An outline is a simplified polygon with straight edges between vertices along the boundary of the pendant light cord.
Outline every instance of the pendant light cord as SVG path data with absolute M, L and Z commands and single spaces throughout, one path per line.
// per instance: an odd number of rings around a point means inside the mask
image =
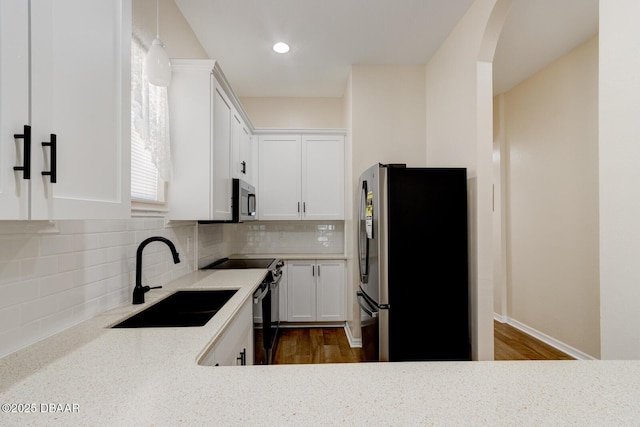
M 157 0 L 157 32 L 156 30 L 157 35 L 156 39 L 160 39 L 159 28 L 159 0 Z

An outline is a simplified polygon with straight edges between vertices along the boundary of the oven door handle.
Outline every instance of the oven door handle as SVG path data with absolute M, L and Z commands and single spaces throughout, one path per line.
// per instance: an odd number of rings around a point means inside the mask
M 275 279 L 270 282 L 270 288 L 273 289 L 277 288 L 280 282 L 282 277 L 282 273 L 281 273 L 276 276 L 274 275 L 273 279 Z
M 253 296 L 254 305 L 255 304 L 257 304 L 261 302 L 266 296 L 270 290 L 270 286 L 266 286 L 259 295 L 255 295 L 259 292 L 256 291 Z

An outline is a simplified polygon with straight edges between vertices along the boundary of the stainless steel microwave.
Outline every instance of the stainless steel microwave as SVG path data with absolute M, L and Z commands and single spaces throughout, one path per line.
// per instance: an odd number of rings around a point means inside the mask
M 256 210 L 256 192 L 254 187 L 243 180 L 237 179 L 232 179 L 232 222 L 239 222 L 252 221 L 257 219 Z

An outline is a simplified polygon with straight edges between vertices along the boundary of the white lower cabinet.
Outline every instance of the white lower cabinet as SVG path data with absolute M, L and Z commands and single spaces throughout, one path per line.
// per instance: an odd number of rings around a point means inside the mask
M 345 277 L 346 273 L 344 260 L 292 260 L 287 262 L 287 312 L 286 321 L 291 322 L 329 322 L 346 320 L 345 315 Z
M 225 329 L 222 334 L 216 341 L 213 347 L 205 356 L 201 363 L 202 365 L 217 366 L 230 366 L 253 365 L 254 353 L 252 310 L 253 306 L 252 299 L 248 299 L 229 325 Z

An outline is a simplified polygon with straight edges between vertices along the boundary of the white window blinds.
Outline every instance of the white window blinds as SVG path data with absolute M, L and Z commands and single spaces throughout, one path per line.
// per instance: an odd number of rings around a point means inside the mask
M 171 167 L 169 137 L 169 119 L 167 89 L 149 84 L 144 77 L 144 67 L 146 51 L 141 42 L 135 36 L 132 38 L 131 111 L 131 199 L 154 202 L 164 202 L 163 188 L 164 182 L 169 180 Z

